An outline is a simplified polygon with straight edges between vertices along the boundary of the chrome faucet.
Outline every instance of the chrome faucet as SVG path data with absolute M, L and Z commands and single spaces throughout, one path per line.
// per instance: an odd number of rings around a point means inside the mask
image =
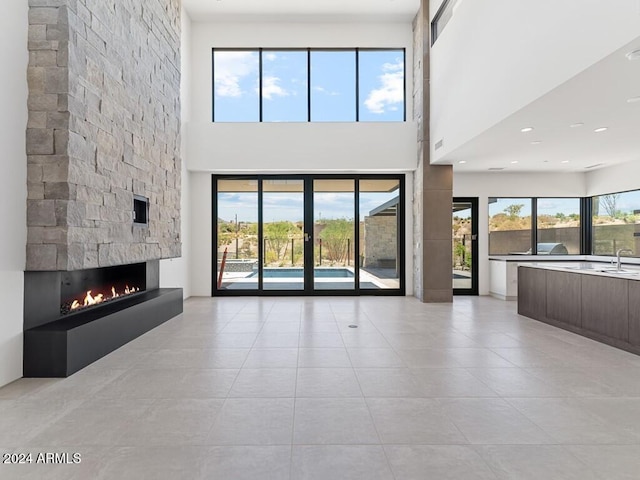
M 620 249 L 616 252 L 617 260 L 617 271 L 621 271 L 621 254 L 623 253 L 627 253 L 633 255 L 634 252 L 632 250 L 628 249 Z

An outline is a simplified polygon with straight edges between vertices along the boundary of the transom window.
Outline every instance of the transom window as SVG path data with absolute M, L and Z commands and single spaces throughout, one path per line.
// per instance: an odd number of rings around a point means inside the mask
M 406 121 L 405 49 L 266 49 L 213 49 L 213 102 L 212 121 L 217 122 L 401 122 Z

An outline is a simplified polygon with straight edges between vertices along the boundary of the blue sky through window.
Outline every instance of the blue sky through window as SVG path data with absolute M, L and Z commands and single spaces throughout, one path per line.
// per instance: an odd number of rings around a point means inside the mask
M 537 215 L 547 215 L 554 216 L 559 213 L 566 215 L 575 214 L 580 214 L 580 200 L 577 198 L 539 198 L 537 201 Z
M 537 215 L 549 215 L 554 216 L 559 213 L 566 215 L 576 214 L 580 214 L 580 200 L 577 198 L 537 198 Z M 489 203 L 489 216 L 491 217 L 497 214 L 504 213 L 506 208 L 510 205 L 524 205 L 521 210 L 520 217 L 527 217 L 531 215 L 531 198 L 497 198 L 495 203 Z
M 355 50 L 351 51 L 311 51 L 311 121 L 352 122 L 356 120 L 356 65 Z
M 489 198 L 489 218 L 497 214 L 506 214 L 505 209 L 512 205 L 522 205 L 519 215 L 521 217 L 527 217 L 531 215 L 531 198 Z M 491 201 L 495 199 L 495 203 Z
M 263 103 L 263 122 L 307 122 L 307 51 L 263 51 L 262 93 Z
M 404 121 L 404 54 L 402 50 L 367 51 L 360 50 L 359 55 L 359 121 Z
M 239 222 L 257 223 L 258 219 L 258 193 L 257 192 L 218 192 L 218 217 L 226 222 L 235 221 L 236 215 Z
M 302 192 L 263 192 L 263 223 L 283 221 L 302 222 L 304 218 L 304 196 Z
M 632 214 L 636 210 L 640 209 L 640 190 L 636 190 L 632 191 L 622 192 L 608 194 L 615 197 L 616 210 L 626 214 Z M 600 207 L 598 211 L 594 211 L 594 215 L 607 215 L 606 209 Z M 593 198 L 597 199 L 603 196 Z
M 214 51 L 214 120 L 221 122 L 259 122 L 259 101 L 258 97 L 259 79 L 259 51 Z

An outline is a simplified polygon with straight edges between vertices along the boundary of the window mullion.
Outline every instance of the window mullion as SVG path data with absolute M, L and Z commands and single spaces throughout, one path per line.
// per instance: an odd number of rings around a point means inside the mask
M 537 217 L 537 197 L 530 198 L 531 204 L 531 251 L 533 255 L 538 255 L 538 248 L 537 246 L 538 242 L 537 237 L 538 239 L 538 235 L 537 228 L 538 230 Z
M 359 85 L 360 81 L 359 80 L 359 48 L 355 48 L 355 94 L 356 122 L 359 122 L 359 106 L 360 102 Z
M 258 94 L 259 100 L 259 122 L 263 122 L 263 96 L 262 92 L 263 88 L 263 48 L 258 48 L 259 56 L 259 90 Z
M 307 121 L 311 123 L 311 49 L 307 47 Z

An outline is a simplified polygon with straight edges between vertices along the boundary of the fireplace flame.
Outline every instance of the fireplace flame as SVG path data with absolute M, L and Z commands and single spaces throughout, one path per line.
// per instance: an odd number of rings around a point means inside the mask
M 74 299 L 69 309 L 72 311 L 80 308 L 92 306 L 113 299 L 120 297 L 122 295 L 129 295 L 140 291 L 139 287 L 129 287 L 127 284 L 122 294 L 117 292 L 114 286 L 111 287 L 111 296 L 105 296 L 102 292 L 92 296 L 92 290 L 88 290 L 83 300 Z

